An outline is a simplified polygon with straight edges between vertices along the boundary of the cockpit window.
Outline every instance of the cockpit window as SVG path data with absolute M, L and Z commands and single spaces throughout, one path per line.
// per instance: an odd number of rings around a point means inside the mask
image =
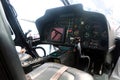
M 43 16 L 44 15 L 46 10 L 49 9 L 58 7 L 63 6 L 64 6 L 64 5 L 61 0 L 10 0 L 11 5 L 13 6 L 16 11 L 17 15 L 17 18 L 25 35 L 28 34 L 26 37 L 32 36 L 33 39 L 37 39 L 40 38 L 39 34 L 36 27 L 35 22 L 38 18 Z M 42 45 L 43 48 L 45 48 L 47 54 L 49 54 L 49 53 L 54 51 L 55 50 L 52 45 Z M 42 56 L 40 55 L 42 54 L 40 50 L 40 54 L 39 54 L 39 50 L 35 50 L 38 52 L 39 56 Z
M 47 8 L 48 9 L 57 7 L 65 5 L 59 0 L 10 0 L 10 2 L 14 7 L 18 15 L 17 17 L 22 28 L 24 33 L 29 32 L 27 31 L 31 30 L 31 34 L 29 34 L 33 36 L 34 39 L 34 37 L 38 37 L 38 32 L 36 28 L 35 23 L 36 19 L 37 19 L 42 16 L 43 16 Z

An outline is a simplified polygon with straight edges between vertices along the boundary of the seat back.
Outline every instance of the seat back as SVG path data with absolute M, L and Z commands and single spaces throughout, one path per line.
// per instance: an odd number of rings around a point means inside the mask
M 3 7 L 1 1 L 0 2 L 0 80 L 26 80 L 24 72 L 21 66 L 20 60 L 19 59 L 14 45 L 12 44 L 14 44 L 11 37 L 9 28 L 10 26 L 6 18 Z

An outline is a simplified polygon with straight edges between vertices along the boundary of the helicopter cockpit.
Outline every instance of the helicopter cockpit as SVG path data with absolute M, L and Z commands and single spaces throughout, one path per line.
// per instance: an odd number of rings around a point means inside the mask
M 74 53 L 78 53 L 79 57 L 80 59 L 82 55 L 89 57 L 89 68 L 94 66 L 95 70 L 98 74 L 101 74 L 100 70 L 102 70 L 105 62 L 106 55 L 115 47 L 114 42 L 114 37 L 112 33 L 113 33 L 104 15 L 99 13 L 93 12 L 84 11 L 83 8 L 84 7 L 80 4 L 75 5 L 69 6 L 57 8 L 47 10 L 44 16 L 40 18 L 36 21 L 36 25 L 40 35 L 40 42 L 44 44 L 52 44 L 59 47 L 63 46 L 67 47 L 76 48 L 78 49 L 78 52 L 77 51 Z M 82 66 L 83 68 L 83 65 Z
M 76 42 L 75 39 L 76 39 L 80 40 L 82 47 L 85 48 L 95 49 L 109 51 L 107 50 L 111 47 L 113 47 L 108 45 L 110 41 L 113 38 L 109 38 L 109 31 L 110 33 L 112 32 L 108 23 L 104 15 L 98 13 L 92 12 L 88 12 L 83 10 L 82 5 L 73 5 L 75 6 L 70 6 L 64 7 L 48 10 L 46 12 L 45 16 L 42 18 L 38 19 L 36 23 L 37 23 L 37 27 L 39 32 L 40 32 L 41 40 L 39 40 L 43 43 L 47 43 L 63 45 L 74 46 Z M 44 18 L 44 22 L 43 20 Z
M 119 52 L 119 48 L 120 42 L 115 37 L 114 32 L 104 14 L 97 12 L 88 11 L 83 9 L 83 5 L 81 4 L 75 4 L 73 5 L 69 5 L 55 8 L 47 9 L 44 15 L 43 16 L 38 18 L 35 22 L 37 30 L 39 34 L 39 37 L 33 39 L 32 36 L 31 36 L 27 38 L 27 34 L 32 31 L 29 30 L 28 33 L 24 34 L 16 22 L 13 23 L 14 18 L 8 17 L 9 15 L 7 12 L 7 7 L 4 8 L 8 20 L 11 26 L 11 30 L 13 30 L 14 34 L 18 37 L 14 39 L 15 45 L 18 45 L 25 49 L 25 51 L 30 57 L 29 59 L 23 60 L 21 61 L 21 65 L 23 68 L 25 73 L 29 75 L 35 80 L 39 71 L 43 71 L 48 68 L 43 69 L 45 68 L 44 63 L 49 63 L 46 65 L 50 65 L 51 70 L 49 71 L 53 70 L 56 71 L 56 69 L 51 68 L 53 67 L 58 68 L 58 66 L 64 65 L 72 68 L 70 71 L 71 74 L 74 67 L 76 72 L 80 69 L 81 70 L 86 72 L 92 75 L 97 75 L 102 76 L 100 75 L 107 74 L 109 78 L 115 66 L 116 62 L 114 59 Z M 36 45 L 41 45 L 44 44 L 53 45 L 53 47 L 57 49 L 49 54 L 45 54 L 47 53 L 43 47 L 39 47 Z M 36 50 L 38 48 L 42 49 L 44 53 L 44 56 L 39 56 Z M 48 64 L 51 62 L 56 64 L 57 65 L 52 64 Z M 51 73 L 49 77 L 51 77 Z M 116 61 L 118 58 L 117 56 Z M 62 80 L 62 78 L 59 79 Z M 70 79 L 73 80 L 75 79 Z

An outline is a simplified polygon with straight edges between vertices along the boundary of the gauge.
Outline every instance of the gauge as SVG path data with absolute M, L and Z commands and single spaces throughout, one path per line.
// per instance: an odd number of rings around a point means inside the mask
M 85 28 L 87 31 L 90 27 L 90 25 L 86 25 Z
M 89 36 L 90 36 L 88 32 L 87 32 L 84 34 L 85 38 L 89 38 Z
M 78 38 L 79 34 L 79 30 L 75 30 L 74 33 L 75 38 L 77 36 Z
M 79 27 L 76 25 L 75 24 L 73 28 L 76 29 Z
M 93 37 L 94 39 L 98 39 L 99 37 L 99 32 L 93 31 Z

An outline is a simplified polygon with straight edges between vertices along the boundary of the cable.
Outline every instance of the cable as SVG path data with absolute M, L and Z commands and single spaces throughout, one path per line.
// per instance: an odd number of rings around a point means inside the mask
M 44 57 L 46 57 L 46 52 L 44 48 L 42 47 L 38 47 L 34 46 L 31 48 L 36 49 L 38 49 L 39 48 L 43 50 L 44 54 L 43 58 Z
M 81 46 L 80 41 L 77 45 L 77 50 L 78 48 L 79 53 L 81 56 L 81 58 L 87 58 L 89 62 L 88 61 L 88 66 L 87 71 L 89 69 L 90 65 L 90 61 L 91 61 L 89 56 L 87 56 L 80 53 L 82 53 L 81 50 Z

